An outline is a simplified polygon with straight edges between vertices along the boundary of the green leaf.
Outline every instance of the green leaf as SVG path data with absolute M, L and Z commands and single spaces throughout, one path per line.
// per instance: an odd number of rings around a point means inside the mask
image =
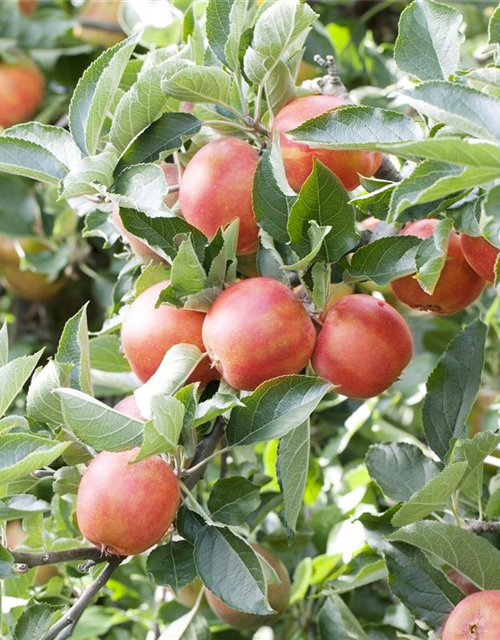
M 5 321 L 0 330 L 0 368 L 4 366 L 8 363 L 9 355 L 9 345 L 8 326 Z
M 61 455 L 68 446 L 68 442 L 59 443 L 33 435 L 23 434 L 0 435 L 0 483 L 7 484 L 25 476 L 34 471 L 49 465 Z
M 395 526 L 402 526 L 407 525 L 422 519 L 445 505 L 458 487 L 463 478 L 468 466 L 468 462 L 456 462 L 447 466 L 436 476 L 429 481 L 425 486 L 415 493 L 409 501 L 403 505 L 399 511 L 393 516 L 392 523 Z
M 188 236 L 182 243 L 177 254 L 172 263 L 171 276 L 171 285 L 176 294 L 181 297 L 198 293 L 204 289 L 207 275 L 196 253 L 192 243 L 191 236 Z
M 454 453 L 458 460 L 466 460 L 468 464 L 468 468 L 466 472 L 464 485 L 461 490 L 477 502 L 481 499 L 483 489 L 484 463 L 485 459 L 494 452 L 500 443 L 500 434 L 497 432 L 485 431 L 476 434 L 473 439 L 467 439 L 460 443 Z
M 451 220 L 444 219 L 438 222 L 431 237 L 423 241 L 418 248 L 415 259 L 417 268 L 417 273 L 415 277 L 424 291 L 430 295 L 433 293 L 446 261 L 448 246 L 451 233 L 453 229 L 453 225 Z
M 272 145 L 265 150 L 258 163 L 254 177 L 252 196 L 252 203 L 256 219 L 261 227 L 271 235 L 274 239 L 286 243 L 290 240 L 287 228 L 289 215 L 297 196 L 291 189 L 286 181 L 284 168 L 279 146 L 279 138 L 275 135 Z
M 206 11 L 206 33 L 208 42 L 212 50 L 220 61 L 224 64 L 227 64 L 225 53 L 225 48 L 231 31 L 230 14 L 234 0 L 209 0 Z
M 45 423 L 55 427 L 61 426 L 64 422 L 59 398 L 53 394 L 54 390 L 61 387 L 69 387 L 72 367 L 72 363 L 62 364 L 52 360 L 32 379 L 27 396 L 27 411 L 29 416 L 33 419 L 41 423 Z
M 321 227 L 313 220 L 309 221 L 308 236 L 308 240 L 294 247 L 295 252 L 302 256 L 301 258 L 292 264 L 287 264 L 284 268 L 288 270 L 298 270 L 302 271 L 307 269 L 311 263 L 315 260 L 322 250 L 325 240 L 332 230 L 331 226 Z
M 87 156 L 82 159 L 72 172 L 67 175 L 62 184 L 59 193 L 60 197 L 66 199 L 101 192 L 103 188 L 107 188 L 111 186 L 113 182 L 113 173 L 119 158 L 113 149 L 112 151 L 106 151 L 94 156 Z
M 399 24 L 399 33 L 396 41 L 394 53 L 396 63 L 401 70 L 414 75 L 421 80 L 427 80 L 440 79 L 445 80 L 459 68 L 460 58 L 460 46 L 464 39 L 463 35 L 460 31 L 462 20 L 462 13 L 455 8 L 430 0 L 421 0 L 417 2 L 412 2 L 401 14 Z
M 21 177 L 9 175 L 5 173 L 0 173 L 0 233 L 14 237 L 27 237 L 36 235 L 35 227 L 39 213 L 39 206 L 34 194 L 31 181 Z
M 353 255 L 349 269 L 349 273 L 351 277 L 358 280 L 368 278 L 382 286 L 395 279 L 416 272 L 416 266 L 415 259 L 418 248 L 423 241 L 413 236 L 391 236 L 378 239 L 362 247 Z
M 130 209 L 121 209 L 120 214 L 123 224 L 126 230 L 144 240 L 151 247 L 156 250 L 160 249 L 168 258 L 173 259 L 178 251 L 181 240 L 188 234 L 191 234 L 193 245 L 199 255 L 203 255 L 203 251 L 206 240 L 202 234 L 184 220 L 178 217 L 158 216 L 150 217 L 144 213 Z
M 432 629 L 441 628 L 451 611 L 463 598 L 463 593 L 458 589 L 437 569 L 433 566 L 419 549 L 403 543 L 396 543 L 384 546 L 384 556 L 389 574 L 389 585 L 392 592 L 408 609 L 415 617 L 426 622 Z
M 238 406 L 244 406 L 240 399 L 236 396 L 228 393 L 216 392 L 211 398 L 200 403 L 197 407 L 193 426 L 196 428 L 206 423 Z
M 399 92 L 405 97 L 408 103 L 420 112 L 438 122 L 448 125 L 471 135 L 488 140 L 500 140 L 500 124 L 496 116 L 500 107 L 499 99 L 463 85 L 439 80 L 433 80 Z
M 119 169 L 125 166 L 156 162 L 178 149 L 200 131 L 202 122 L 189 113 L 165 113 L 142 132 L 129 146 L 119 163 Z
M 398 530 L 387 538 L 390 542 L 395 541 L 404 542 L 420 549 L 426 553 L 431 554 L 444 563 L 455 569 L 481 590 L 492 590 L 500 588 L 500 552 L 487 540 L 455 525 L 427 520 L 413 524 Z
M 65 424 L 77 437 L 80 441 L 92 447 L 97 451 L 121 451 L 128 450 L 141 444 L 143 437 L 144 423 L 138 420 L 127 416 L 109 407 L 96 399 L 77 390 L 61 388 L 54 392 L 60 397 Z
M 231 87 L 232 83 L 231 76 L 220 68 L 214 67 L 193 67 L 195 66 L 182 69 L 169 78 L 165 78 L 162 83 L 162 87 L 165 92 L 171 96 L 183 101 L 198 103 L 214 103 L 223 106 L 229 105 L 231 100 Z
M 232 5 L 229 17 L 230 27 L 227 42 L 226 42 L 224 54 L 228 65 L 231 69 L 236 70 L 240 68 L 240 55 L 242 38 L 245 30 L 246 14 L 248 4 L 248 0 L 232 0 Z M 216 5 L 216 0 L 212 3 Z
M 147 560 L 146 570 L 151 576 L 156 585 L 170 587 L 177 597 L 182 589 L 182 588 L 193 582 L 197 577 L 197 573 L 194 558 L 194 548 L 191 543 L 184 541 L 173 541 L 167 544 L 159 546 L 150 553 Z
M 79 149 L 76 145 L 70 133 L 61 127 L 41 124 L 37 122 L 29 122 L 10 127 L 4 134 L 10 138 L 14 138 L 29 141 L 38 145 L 44 148 L 48 151 L 61 163 L 69 170 L 77 166 L 81 158 L 81 153 Z
M 259 487 L 255 485 L 245 478 L 237 476 L 230 478 L 226 478 L 218 480 L 213 487 L 208 501 L 208 505 L 212 518 L 217 522 L 229 525 L 240 526 L 245 524 L 246 517 L 258 508 L 260 504 L 260 494 Z
M 309 463 L 310 437 L 310 423 L 307 419 L 305 422 L 283 436 L 279 441 L 276 468 L 276 472 L 281 491 L 283 495 L 283 503 L 284 507 L 283 514 L 286 525 L 290 531 L 295 532 L 297 522 L 301 509 L 306 486 Z
M 411 499 L 414 494 L 420 490 L 439 474 L 439 467 L 435 462 L 423 454 L 420 448 L 414 445 L 402 442 L 396 442 L 389 444 L 377 444 L 370 447 L 365 461 L 369 474 L 387 496 L 396 501 L 406 502 Z
M 54 474 L 53 491 L 59 495 L 65 495 L 72 494 L 76 495 L 78 490 L 81 479 L 81 474 L 77 467 L 72 466 L 58 468 Z
M 137 33 L 129 38 L 108 49 L 88 67 L 77 84 L 70 106 L 69 115 L 69 126 L 74 140 L 82 152 L 87 155 L 94 155 L 97 150 L 102 128 L 114 98 L 124 71 L 132 53 L 142 34 Z
M 313 147 L 344 149 L 375 149 L 377 144 L 384 145 L 406 141 L 418 140 L 423 137 L 423 132 L 420 126 L 412 119 L 398 112 L 373 107 L 348 105 L 327 112 L 319 116 L 309 119 L 298 127 L 286 133 L 286 137 L 299 142 L 304 142 Z
M 355 214 L 354 209 L 349 203 L 349 196 L 337 177 L 315 158 L 313 170 L 301 189 L 300 193 L 290 212 L 287 227 L 292 243 L 308 243 L 306 232 L 306 222 L 313 220 L 323 227 L 330 226 L 331 230 L 326 237 L 323 247 L 319 252 L 318 257 L 329 263 L 337 262 L 343 255 L 356 246 L 359 239 L 355 226 Z
M 89 344 L 91 365 L 92 369 L 96 369 L 101 371 L 114 372 L 130 372 L 131 368 L 128 362 L 121 351 L 121 343 L 119 337 L 113 334 L 104 334 L 91 339 Z
M 173 395 L 183 386 L 189 376 L 204 357 L 199 348 L 191 344 L 178 344 L 168 350 L 159 368 L 151 378 L 134 393 L 138 405 L 144 418 L 148 418 L 152 415 L 151 406 L 151 401 L 155 396 L 164 395 Z
M 45 635 L 59 610 L 59 607 L 55 607 L 43 602 L 31 602 L 25 609 L 18 620 L 14 630 L 14 640 L 38 640 Z
M 206 587 L 218 598 L 223 602 L 236 610 L 259 615 L 266 615 L 273 612 L 267 601 L 266 592 L 266 584 L 262 565 L 257 555 L 247 542 L 227 529 L 211 526 L 206 526 L 197 534 L 195 546 L 195 560 L 198 573 Z
M 387 579 L 387 570 L 384 561 L 375 553 L 370 548 L 355 555 L 351 561 L 336 573 L 336 577 L 332 580 L 328 580 L 328 587 L 338 595 L 349 592 L 377 581 Z
M 4 548 L 0 547 L 0 579 L 14 578 L 18 576 L 13 570 L 14 566 L 13 560 L 11 554 Z
M 454 439 L 462 436 L 464 431 L 464 423 L 470 411 L 479 388 L 484 362 L 484 352 L 487 328 L 480 320 L 475 320 L 464 328 L 451 342 L 429 377 L 427 384 L 427 392 L 422 409 L 422 417 L 425 435 L 429 445 L 438 456 L 444 460 Z
M 270 74 L 265 83 L 266 102 L 270 111 L 276 113 L 284 106 L 296 97 L 296 90 L 295 79 L 287 65 L 283 61 L 279 61 Z
M 55 359 L 59 363 L 63 364 L 65 363 L 72 364 L 71 375 L 71 386 L 84 392 L 90 395 L 93 393 L 92 387 L 91 374 L 90 347 L 88 334 L 87 315 L 86 311 L 87 307 L 86 305 L 66 322 L 63 332 L 60 339 Z
M 369 640 L 368 636 L 363 630 L 356 617 L 344 602 L 340 596 L 333 595 L 326 600 L 319 613 L 317 623 L 319 640 Z
M 163 453 L 168 453 L 175 454 L 177 450 L 180 435 L 183 428 L 184 420 L 185 408 L 184 404 L 175 398 L 167 396 L 155 396 L 151 400 L 152 419 L 145 424 L 143 443 L 140 451 L 134 461 L 138 461 L 153 455 Z
M 245 406 L 233 409 L 226 431 L 227 443 L 232 446 L 256 443 L 281 437 L 307 420 L 324 396 L 331 388 L 331 384 L 319 378 L 297 375 L 291 375 L 272 379 L 262 384 L 251 394 L 241 399 Z
M 17 494 L 1 501 L 0 502 L 0 520 L 5 521 L 20 519 L 30 516 L 34 514 L 50 512 L 50 505 L 43 500 L 39 500 L 35 496 L 28 494 Z
M 177 69 L 180 62 L 176 60 L 169 60 L 143 68 L 134 84 L 122 97 L 116 108 L 110 133 L 110 140 L 121 156 L 135 139 L 163 114 L 168 99 L 161 87 L 162 79 L 170 72 Z
M 0 171 L 15 175 L 22 176 L 54 185 L 58 185 L 59 181 L 64 179 L 68 172 L 67 168 L 49 151 L 40 145 L 34 143 L 24 139 L 8 138 L 5 134 L 0 136 Z
M 495 10 L 490 19 L 488 30 L 489 42 L 496 44 L 500 44 L 500 6 L 495 9 Z
M 500 247 L 500 185 L 497 185 L 488 190 L 485 198 L 482 203 L 483 215 L 485 221 L 484 234 L 488 241 L 492 243 L 495 247 Z
M 2 391 L 0 395 L 0 417 L 4 416 L 5 413 L 24 385 L 33 372 L 43 352 L 41 351 L 33 355 L 18 358 L 9 362 L 0 368 L 0 387 Z
M 168 188 L 163 171 L 158 165 L 150 164 L 142 164 L 127 167 L 121 172 L 114 186 L 114 192 L 117 194 L 116 199 L 121 208 L 129 208 L 136 209 L 154 216 L 157 212 L 162 210 L 166 211 L 164 204 L 164 199 L 168 192 Z

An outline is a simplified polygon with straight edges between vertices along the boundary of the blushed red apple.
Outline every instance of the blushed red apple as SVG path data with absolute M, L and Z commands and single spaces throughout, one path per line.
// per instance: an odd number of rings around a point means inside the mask
M 26 59 L 21 59 L 17 63 L 0 63 L 0 127 L 6 128 L 30 119 L 37 114 L 43 102 L 45 83 L 43 75 L 35 63 Z
M 344 297 L 333 304 L 328 312 L 322 328 L 318 336 L 312 360 L 313 368 L 318 375 L 337 385 L 336 391 L 340 394 L 354 398 L 370 398 L 383 392 L 395 382 L 410 361 L 413 354 L 413 340 L 408 326 L 400 314 L 388 304 L 371 296 L 363 294 L 356 294 Z
M 441 640 L 498 640 L 500 636 L 500 589 L 491 591 L 484 591 L 470 595 L 460 602 L 453 610 L 446 623 Z
M 229 287 L 216 300 L 208 312 L 203 327 L 203 340 L 212 361 L 229 384 L 240 390 L 253 390 L 264 381 L 283 375 L 299 373 L 308 363 L 314 348 L 316 335 L 313 323 L 303 305 L 286 285 L 270 278 L 258 277 L 241 281 Z
M 307 120 L 320 115 L 332 109 L 352 103 L 347 100 L 338 97 L 323 95 L 312 95 L 298 98 L 287 104 L 278 114 L 274 121 L 273 128 L 280 133 L 280 145 L 287 178 L 290 185 L 295 191 L 299 191 L 313 169 L 313 162 L 314 156 L 334 173 L 348 190 L 355 189 L 360 183 L 359 174 L 366 176 L 372 176 L 378 169 L 382 161 L 381 153 L 359 150 L 338 150 L 313 148 L 303 143 L 293 141 L 286 137 L 285 133 L 296 128 Z
M 482 237 L 472 237 L 461 233 L 461 244 L 463 252 L 467 261 L 474 271 L 487 281 L 493 283 L 495 279 L 495 266 L 500 250 Z
M 186 220 L 210 239 L 215 236 L 219 228 L 227 225 L 238 217 L 240 226 L 237 248 L 238 254 L 254 253 L 258 246 L 258 226 L 254 216 L 252 201 L 252 189 L 254 173 L 259 160 L 258 152 L 248 143 L 233 136 L 212 141 L 195 154 L 187 166 L 181 179 L 179 196 L 181 211 Z

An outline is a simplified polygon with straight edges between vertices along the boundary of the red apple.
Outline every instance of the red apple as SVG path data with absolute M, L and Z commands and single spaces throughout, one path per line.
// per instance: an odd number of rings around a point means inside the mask
M 317 340 L 312 362 L 315 373 L 335 384 L 337 393 L 354 398 L 369 398 L 380 394 L 394 383 L 410 361 L 413 354 L 413 340 L 408 326 L 400 314 L 385 302 L 364 294 L 356 294 L 341 298 L 331 306 Z
M 23 122 L 35 116 L 39 110 L 43 101 L 45 84 L 43 75 L 33 61 L 23 60 L 13 64 L 0 63 L 0 126 L 6 128 Z
M 441 640 L 498 640 L 500 636 L 500 590 L 492 590 L 472 594 L 467 597 L 456 606 L 447 620 Z
M 124 398 L 114 406 L 114 409 L 129 416 L 138 420 L 145 421 L 142 415 L 138 406 L 134 395 L 131 395 Z
M 227 225 L 238 216 L 240 224 L 237 250 L 238 254 L 247 254 L 255 252 L 258 247 L 258 227 L 254 215 L 252 204 L 252 191 L 253 179 L 259 156 L 256 150 L 248 143 L 237 138 L 229 137 L 212 141 L 197 152 L 187 166 L 181 179 L 179 198 L 182 213 L 186 220 L 210 239 L 215 236 L 219 228 Z
M 156 308 L 156 304 L 161 291 L 168 286 L 168 282 L 162 282 L 151 287 L 139 295 L 127 311 L 123 320 L 121 334 L 123 351 L 133 370 L 144 383 L 156 372 L 168 350 L 175 345 L 185 343 L 197 346 L 202 352 L 206 351 L 202 337 L 202 328 L 205 317 L 205 313 L 183 309 L 179 309 L 163 304 Z M 217 373 L 206 356 L 191 374 L 189 382 L 197 381 L 204 384 L 219 377 Z
M 449 241 L 446 261 L 432 295 L 426 293 L 412 275 L 396 279 L 391 284 L 392 290 L 399 301 L 415 309 L 446 315 L 464 309 L 479 297 L 486 283 L 469 265 L 463 253 L 459 235 L 452 231 Z M 433 234 L 438 221 L 434 219 L 423 219 L 409 224 L 400 231 L 400 235 L 412 235 L 424 239 L 428 238 Z
M 203 339 L 212 361 L 229 384 L 240 390 L 253 390 L 264 381 L 283 375 L 299 373 L 308 363 L 313 350 L 316 336 L 313 324 L 305 308 L 288 287 L 274 279 L 259 277 L 241 281 L 229 287 L 216 300 L 207 314 L 203 327 Z
M 118 555 L 135 555 L 145 551 L 161 540 L 171 525 L 177 513 L 180 499 L 179 482 L 171 467 L 159 456 L 151 456 L 136 463 L 130 464 L 137 457 L 138 449 L 118 453 L 104 452 L 99 453 L 83 474 L 78 491 L 76 509 L 78 524 L 81 532 L 87 540 L 107 553 Z
M 329 110 L 351 103 L 343 98 L 324 95 L 313 95 L 295 99 L 284 107 L 277 116 L 274 122 L 274 129 L 280 133 L 281 150 L 287 178 L 290 185 L 295 191 L 299 191 L 313 169 L 313 157 L 317 158 L 337 176 L 348 190 L 355 189 L 360 183 L 359 174 L 366 176 L 372 176 L 378 169 L 382 161 L 381 153 L 358 150 L 337 150 L 312 148 L 303 143 L 295 142 L 286 137 L 285 133 L 297 127 L 304 122 Z
M 467 261 L 474 271 L 486 280 L 493 283 L 495 279 L 495 266 L 500 250 L 482 237 L 471 237 L 461 233 L 461 244 L 463 252 Z

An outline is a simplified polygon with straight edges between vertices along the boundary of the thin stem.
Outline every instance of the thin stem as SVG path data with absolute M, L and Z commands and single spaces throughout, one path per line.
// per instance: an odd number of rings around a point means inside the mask
M 192 493 L 186 486 L 183 482 L 180 482 L 180 486 L 183 493 L 184 492 L 196 512 L 200 515 L 210 524 L 214 524 L 210 516 L 205 510 Z
M 452 513 L 456 523 L 459 528 L 462 524 L 461 519 L 459 514 L 458 493 L 459 492 L 454 492 L 451 499 L 451 507 Z
M 72 606 L 61 619 L 52 626 L 42 640 L 65 640 L 71 636 L 78 621 L 95 596 L 106 584 L 123 560 L 123 557 L 114 557 L 99 575 L 80 596 Z
M 489 533 L 496 534 L 500 533 L 500 522 L 496 521 L 483 521 L 467 520 L 464 525 L 471 531 L 475 533 Z
M 184 475 L 189 476 L 196 472 L 202 468 L 207 466 L 210 461 L 216 458 L 220 455 L 222 455 L 230 451 L 233 447 L 229 446 L 222 449 L 216 451 L 204 459 L 199 463 L 191 467 L 184 472 Z

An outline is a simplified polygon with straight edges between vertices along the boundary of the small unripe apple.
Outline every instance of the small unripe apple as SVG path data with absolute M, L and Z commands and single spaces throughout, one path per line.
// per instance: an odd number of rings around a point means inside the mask
M 283 375 L 299 373 L 308 363 L 313 350 L 316 336 L 314 326 L 304 306 L 284 284 L 269 278 L 259 277 L 241 281 L 229 287 L 216 300 L 208 312 L 203 327 L 203 340 L 212 361 L 229 384 L 240 390 L 253 390 L 264 381 Z
M 201 581 L 198 577 L 195 581 L 187 585 L 180 590 L 178 595 L 175 599 L 182 605 L 187 608 L 192 609 L 198 599 L 199 593 L 203 586 Z
M 316 373 L 334 384 L 338 393 L 353 398 L 368 398 L 378 395 L 390 387 L 398 378 L 411 359 L 413 352 L 413 340 L 408 326 L 400 314 L 387 303 L 365 294 L 357 294 L 345 297 L 333 304 L 328 313 L 318 337 L 312 360 L 312 364 Z
M 500 636 L 500 589 L 491 591 L 484 591 L 470 595 L 460 602 L 453 610 L 446 623 L 441 640 L 498 640 Z
M 147 263 L 152 261 L 156 263 L 167 263 L 162 257 L 152 249 L 141 239 L 126 230 L 121 219 L 119 205 L 114 203 L 111 219 L 121 235 L 123 240 L 129 244 L 133 252 L 142 262 Z M 163 170 L 167 184 L 171 186 L 178 184 L 178 171 L 176 165 L 164 163 L 160 165 Z M 164 199 L 165 204 L 170 208 L 174 206 L 178 199 L 178 192 L 173 192 L 166 195 Z
M 15 241 L 9 237 L 0 235 L 0 270 L 3 286 L 19 298 L 34 302 L 40 302 L 51 298 L 61 291 L 66 282 L 65 278 L 61 277 L 54 281 L 50 281 L 46 275 L 32 271 L 19 269 L 20 260 Z M 18 240 L 21 249 L 27 253 L 36 254 L 48 248 L 41 240 L 28 238 Z
M 468 263 L 476 273 L 486 280 L 493 283 L 495 279 L 495 266 L 500 250 L 482 237 L 471 237 L 461 233 L 461 244 L 463 252 Z
M 239 234 L 237 248 L 237 254 L 247 254 L 255 252 L 258 247 L 258 226 L 254 216 L 252 201 L 253 178 L 259 159 L 258 152 L 248 143 L 238 138 L 228 137 L 212 141 L 197 152 L 187 166 L 181 179 L 179 196 L 181 211 L 186 220 L 210 239 L 215 236 L 219 228 L 227 225 L 235 219 L 239 218 Z
M 119 26 L 118 18 L 121 0 L 87 0 L 79 15 L 80 20 L 85 21 L 100 23 L 105 27 L 106 23 L 110 25 Z M 74 36 L 90 44 L 105 47 L 109 47 L 114 45 L 123 40 L 127 36 L 119 31 L 106 30 L 106 28 L 95 28 L 92 26 L 77 25 L 74 29 Z
M 185 343 L 195 345 L 204 353 L 206 349 L 202 337 L 202 328 L 205 317 L 205 313 L 183 309 L 179 309 L 163 304 L 156 308 L 156 304 L 162 290 L 168 286 L 168 282 L 162 282 L 151 287 L 139 295 L 126 312 L 123 320 L 121 336 L 123 351 L 133 370 L 144 383 L 156 372 L 168 350 L 175 345 Z M 219 377 L 216 369 L 212 367 L 209 360 L 206 356 L 189 377 L 189 382 L 200 382 L 204 384 Z
M 12 64 L 0 63 L 0 127 L 6 128 L 30 119 L 39 111 L 44 97 L 44 77 L 34 62 L 24 59 Z
M 460 239 L 458 234 L 452 230 L 449 240 L 446 261 L 433 292 L 431 295 L 425 292 L 420 286 L 417 280 L 411 275 L 396 279 L 390 284 L 397 299 L 412 308 L 422 311 L 431 311 L 438 314 L 451 314 L 464 309 L 479 297 L 485 286 L 485 280 L 470 267 L 463 253 Z M 436 219 L 423 219 L 409 224 L 400 231 L 400 235 L 412 235 L 426 240 L 432 235 L 438 222 Z
M 281 560 L 265 548 L 256 544 L 252 546 L 254 550 L 266 560 L 276 573 L 280 582 L 276 583 L 268 584 L 268 600 L 271 608 L 277 613 L 263 616 L 241 612 L 234 609 L 225 604 L 207 589 L 206 596 L 209 605 L 212 610 L 220 619 L 236 629 L 253 629 L 261 626 L 274 624 L 283 614 L 289 605 L 291 587 L 289 575 Z
M 82 534 L 87 540 L 107 553 L 118 555 L 135 555 L 145 551 L 160 541 L 171 525 L 177 514 L 180 498 L 179 482 L 171 467 L 159 456 L 152 456 L 135 463 L 131 462 L 136 458 L 139 448 L 118 453 L 102 452 L 97 455 L 83 474 L 78 491 L 76 509 L 78 525 Z
M 124 398 L 115 405 L 114 408 L 116 410 L 138 420 L 145 421 L 138 406 L 134 395 L 131 395 Z
M 381 153 L 356 150 L 338 150 L 313 148 L 303 143 L 295 142 L 286 137 L 284 133 L 296 128 L 305 121 L 338 107 L 350 104 L 348 100 L 338 97 L 323 95 L 313 95 L 298 98 L 286 105 L 278 114 L 273 125 L 274 129 L 280 133 L 280 144 L 287 178 L 290 185 L 295 191 L 299 191 L 313 169 L 313 161 L 315 157 L 336 174 L 347 190 L 353 190 L 360 184 L 359 174 L 366 176 L 372 176 L 378 169 L 382 161 Z

